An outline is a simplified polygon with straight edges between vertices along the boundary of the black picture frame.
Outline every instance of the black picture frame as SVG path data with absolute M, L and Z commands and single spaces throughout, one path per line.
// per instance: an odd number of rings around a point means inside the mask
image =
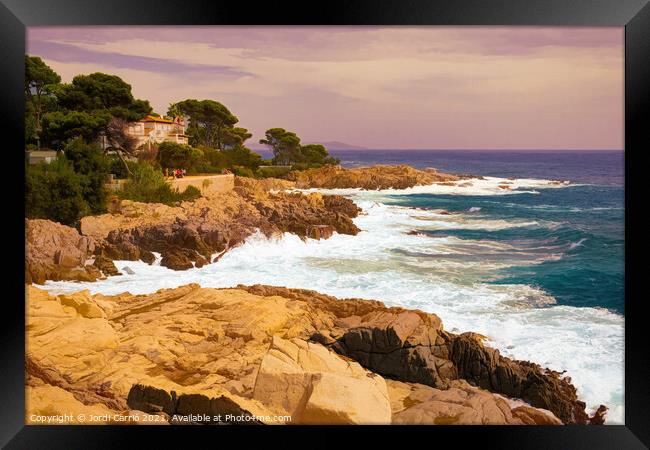
M 640 282 L 642 265 L 632 263 L 641 256 L 642 194 L 643 166 L 640 160 L 647 150 L 650 110 L 650 6 L 645 0 L 462 0 L 438 2 L 423 0 L 332 0 L 316 3 L 286 1 L 248 2 L 158 0 L 151 2 L 128 0 L 101 1 L 97 0 L 0 0 L 0 50 L 2 95 L 0 99 L 1 126 L 4 145 L 3 161 L 8 167 L 3 185 L 5 244 L 10 243 L 15 254 L 5 258 L 3 292 L 11 293 L 2 300 L 4 311 L 0 334 L 2 393 L 0 397 L 0 444 L 7 448 L 26 449 L 49 448 L 114 448 L 145 439 L 146 444 L 183 442 L 187 448 L 194 436 L 205 438 L 214 445 L 225 445 L 224 436 L 236 433 L 246 442 L 254 437 L 261 438 L 269 445 L 286 446 L 294 442 L 303 447 L 340 446 L 339 435 L 342 431 L 364 434 L 361 441 L 368 445 L 386 432 L 409 446 L 419 439 L 423 445 L 440 445 L 443 439 L 458 443 L 470 440 L 489 448 L 635 449 L 650 446 L 650 370 L 650 357 L 643 304 L 646 298 Z M 24 186 L 24 157 L 19 150 L 24 148 L 24 75 L 25 27 L 43 25 L 182 25 L 517 25 L 548 26 L 625 26 L 625 313 L 625 426 L 575 426 L 557 427 L 527 426 L 349 427 L 262 427 L 254 432 L 238 427 L 28 426 L 24 423 L 25 341 L 24 303 L 18 300 L 24 293 L 24 270 L 16 261 L 24 252 L 24 217 L 19 217 L 25 201 L 15 186 Z

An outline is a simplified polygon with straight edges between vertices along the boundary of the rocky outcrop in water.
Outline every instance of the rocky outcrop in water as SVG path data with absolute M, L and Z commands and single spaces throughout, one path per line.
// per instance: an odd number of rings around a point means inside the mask
M 307 195 L 299 193 L 272 193 L 247 186 L 237 186 L 236 192 L 184 205 L 181 211 L 168 211 L 165 215 L 168 221 L 162 221 L 160 217 L 154 219 L 154 223 L 145 223 L 132 227 L 122 227 L 112 230 L 100 243 L 100 253 L 112 259 L 153 261 L 153 251 L 162 255 L 161 265 L 176 270 L 184 270 L 194 267 L 199 267 L 212 262 L 212 256 L 237 246 L 258 229 L 268 236 L 285 232 L 316 239 L 328 238 L 335 232 L 346 234 L 356 234 L 359 230 L 352 221 L 359 211 L 352 201 L 341 197 L 332 198 L 315 193 Z M 112 221 L 113 215 L 88 219 L 95 227 L 101 220 Z M 131 216 L 134 203 L 127 203 Z M 142 205 L 143 210 L 141 217 L 150 206 Z M 89 228 L 82 221 L 82 230 Z M 102 224 L 99 229 L 110 228 Z M 231 203 L 225 207 L 223 201 Z
M 290 172 L 286 178 L 294 182 L 297 188 L 358 188 L 371 190 L 384 189 L 404 189 L 419 185 L 427 185 L 440 182 L 446 182 L 460 180 L 459 176 L 439 172 L 435 169 L 418 170 L 406 165 L 375 165 L 377 166 L 348 169 L 337 166 L 328 166 L 300 171 Z
M 433 314 L 399 308 L 387 308 L 381 302 L 355 299 L 338 299 L 311 291 L 258 285 L 224 289 L 209 289 L 189 285 L 145 295 L 90 296 L 87 291 L 54 297 L 34 287 L 27 286 L 27 423 L 32 414 L 106 413 L 112 424 L 124 417 L 141 417 L 166 423 L 214 423 L 214 416 L 227 415 L 218 422 L 271 423 L 306 423 L 406 423 L 447 424 L 451 423 L 548 424 L 569 423 L 584 423 L 575 408 L 585 407 L 573 397 L 571 383 L 534 365 L 501 357 L 493 365 L 495 382 L 481 383 L 481 372 L 470 368 L 487 363 L 479 354 L 495 355 L 495 351 L 484 346 L 473 336 L 445 333 L 439 318 Z M 550 412 L 498 394 L 513 377 L 500 374 L 501 367 L 526 376 L 527 390 L 544 394 Z M 574 412 L 568 416 L 564 404 Z

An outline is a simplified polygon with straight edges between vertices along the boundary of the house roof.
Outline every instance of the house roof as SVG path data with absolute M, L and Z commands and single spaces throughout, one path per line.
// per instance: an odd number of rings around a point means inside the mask
M 163 117 L 148 116 L 143 119 L 140 121 L 147 122 L 151 122 L 170 123 L 174 123 L 173 120 L 167 119 L 161 118 Z

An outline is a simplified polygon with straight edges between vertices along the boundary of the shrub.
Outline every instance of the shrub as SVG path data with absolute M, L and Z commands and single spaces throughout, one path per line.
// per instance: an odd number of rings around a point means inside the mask
M 49 164 L 43 162 L 38 165 L 26 167 L 26 216 L 30 218 L 40 218 L 52 220 L 67 225 L 73 225 L 80 218 L 90 213 L 91 208 L 84 196 L 84 190 L 87 185 L 87 181 L 84 176 L 75 172 L 72 164 L 63 155 L 56 160 Z
M 291 167 L 271 166 L 262 166 L 255 172 L 259 177 L 266 178 L 271 177 L 276 178 L 280 178 L 286 175 L 291 171 Z
M 162 172 L 147 164 L 140 164 L 135 167 L 132 178 L 127 181 L 122 190 L 118 192 L 120 198 L 141 202 L 152 203 L 161 203 L 169 205 L 173 205 L 181 201 L 188 200 L 192 200 L 198 198 L 201 194 L 199 189 L 193 186 L 188 186 L 182 193 L 172 187 L 166 180 Z
M 204 161 L 204 152 L 200 150 L 187 145 L 178 144 L 173 142 L 162 142 L 158 149 L 157 160 L 161 168 L 184 169 L 191 173 L 196 172 L 198 167 L 202 165 Z
M 234 174 L 241 177 L 245 177 L 254 178 L 255 176 L 253 172 L 250 168 L 246 167 L 238 166 L 233 166 L 232 170 Z
M 247 167 L 254 171 L 260 166 L 262 159 L 260 155 L 251 151 L 249 148 L 241 146 L 236 146 L 233 148 L 224 150 L 221 152 L 226 158 L 228 166 L 234 167 L 239 166 Z
M 203 151 L 204 159 L 203 163 L 205 167 L 212 168 L 211 172 L 218 172 L 222 169 L 229 166 L 229 162 L 225 154 L 218 150 L 213 148 L 207 147 L 199 147 Z M 200 169 L 203 171 L 205 169 Z
M 201 197 L 201 193 L 200 189 L 192 185 L 190 185 L 186 187 L 186 189 L 181 193 L 177 193 L 178 199 L 178 200 L 183 201 L 191 201 Z

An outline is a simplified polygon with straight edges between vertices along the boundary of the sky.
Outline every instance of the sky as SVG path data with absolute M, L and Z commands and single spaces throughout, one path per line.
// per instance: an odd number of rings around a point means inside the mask
M 433 27 L 312 27 L 278 26 L 256 27 L 227 26 L 121 27 L 84 27 L 29 27 L 27 33 L 27 54 L 39 56 L 69 83 L 75 75 L 102 72 L 116 74 L 131 85 L 135 97 L 149 100 L 156 112 L 165 114 L 170 103 L 190 98 L 216 100 L 227 106 L 254 135 L 248 143 L 257 142 L 268 128 L 280 127 L 296 132 L 304 142 L 337 141 L 373 149 L 536 149 L 575 150 L 624 149 L 624 29 L 620 27 Z

